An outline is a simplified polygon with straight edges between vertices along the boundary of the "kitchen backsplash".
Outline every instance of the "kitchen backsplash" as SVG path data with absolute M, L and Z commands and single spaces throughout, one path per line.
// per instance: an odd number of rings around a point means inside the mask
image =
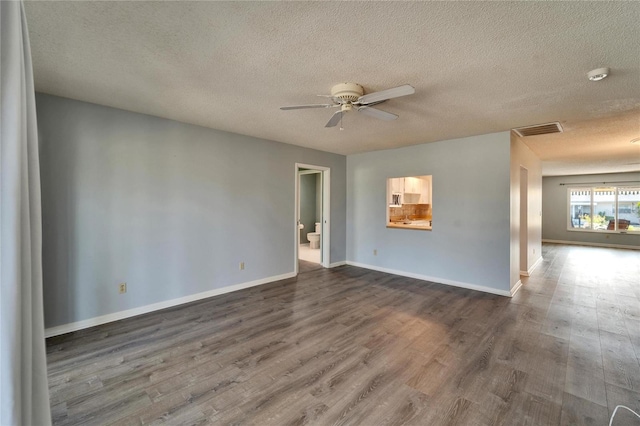
M 400 207 L 389 207 L 389 217 L 391 221 L 400 220 L 404 219 L 406 217 L 413 220 L 418 219 L 425 219 L 432 220 L 432 209 L 430 204 L 405 204 Z

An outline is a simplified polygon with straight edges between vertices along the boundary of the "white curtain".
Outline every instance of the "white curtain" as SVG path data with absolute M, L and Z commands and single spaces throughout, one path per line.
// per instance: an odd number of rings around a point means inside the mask
M 29 41 L 23 5 L 21 1 L 4 1 L 0 2 L 0 90 L 1 98 L 0 121 L 0 328 L 0 425 L 45 425 L 51 423 L 47 375 L 44 332 L 41 250 L 42 246 L 40 181 L 35 99 Z

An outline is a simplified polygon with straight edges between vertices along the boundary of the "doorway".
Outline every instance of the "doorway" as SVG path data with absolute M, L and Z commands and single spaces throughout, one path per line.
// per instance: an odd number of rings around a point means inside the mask
M 330 263 L 330 210 L 329 206 L 330 192 L 330 169 L 326 167 L 306 164 L 296 163 L 295 168 L 295 246 L 295 273 L 297 274 L 301 271 L 322 267 L 328 268 Z
M 520 266 L 520 275 L 528 276 L 528 170 L 520 165 L 520 217 L 519 238 L 520 254 L 519 258 Z

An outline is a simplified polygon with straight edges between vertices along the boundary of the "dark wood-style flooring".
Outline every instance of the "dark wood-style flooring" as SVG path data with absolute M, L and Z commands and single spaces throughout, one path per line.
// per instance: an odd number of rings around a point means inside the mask
M 298 261 L 299 267 L 299 274 L 316 270 L 324 268 L 323 267 L 320 263 L 316 263 L 303 260 L 299 259 Z
M 301 272 L 297 277 L 49 339 L 47 343 L 51 405 L 54 424 L 165 424 L 334 425 L 606 425 L 616 404 L 623 404 L 640 412 L 640 251 L 549 245 L 543 246 L 544 261 L 513 299 L 347 266 Z M 638 425 L 630 414 L 619 412 L 615 425 Z

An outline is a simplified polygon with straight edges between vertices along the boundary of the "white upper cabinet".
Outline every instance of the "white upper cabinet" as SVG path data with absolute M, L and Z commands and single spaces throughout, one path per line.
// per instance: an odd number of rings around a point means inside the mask
M 391 180 L 391 192 L 396 193 L 404 193 L 405 191 L 405 178 L 394 178 L 392 179 Z
M 404 192 L 407 193 L 416 194 L 420 194 L 422 191 L 422 183 L 420 178 L 416 177 L 405 177 L 404 180 Z
M 431 176 L 418 176 L 414 177 L 404 177 L 404 204 L 431 204 Z
M 431 175 L 420 176 L 393 178 L 387 180 L 387 185 L 388 202 L 389 206 L 396 207 L 405 204 L 431 204 L 432 199 L 431 194 Z
M 432 204 L 431 195 L 431 176 L 423 176 L 419 178 L 420 180 L 421 188 L 420 195 L 421 193 L 420 200 L 419 204 Z
M 389 189 L 388 187 L 389 200 L 388 201 L 390 206 L 399 206 L 403 203 L 404 195 L 404 178 L 393 178 L 388 180 Z

